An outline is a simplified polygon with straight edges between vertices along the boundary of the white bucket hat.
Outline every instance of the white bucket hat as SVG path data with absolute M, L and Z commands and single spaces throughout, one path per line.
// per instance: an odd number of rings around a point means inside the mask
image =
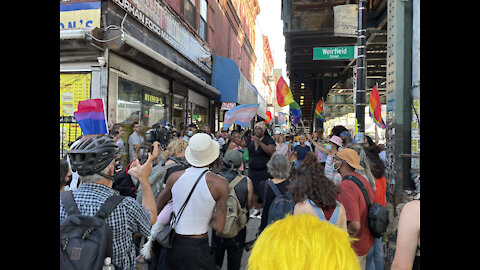
M 218 158 L 219 154 L 219 146 L 218 142 L 214 141 L 208 134 L 202 133 L 197 133 L 190 138 L 185 153 L 185 157 L 188 163 L 193 166 L 198 167 L 203 167 L 212 163 Z

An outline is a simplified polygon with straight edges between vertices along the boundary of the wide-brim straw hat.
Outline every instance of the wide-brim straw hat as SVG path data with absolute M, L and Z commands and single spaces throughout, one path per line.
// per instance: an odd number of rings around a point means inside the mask
M 193 166 L 198 167 L 203 167 L 208 165 L 214 162 L 218 158 L 219 154 L 219 146 L 218 142 L 214 141 L 208 134 L 204 133 L 197 133 L 190 138 L 188 142 L 188 146 L 185 151 L 185 157 L 188 163 Z
M 336 157 L 345 161 L 352 167 L 356 169 L 363 170 L 365 169 L 360 165 L 360 159 L 356 151 L 352 149 L 348 148 L 344 148 L 336 153 Z

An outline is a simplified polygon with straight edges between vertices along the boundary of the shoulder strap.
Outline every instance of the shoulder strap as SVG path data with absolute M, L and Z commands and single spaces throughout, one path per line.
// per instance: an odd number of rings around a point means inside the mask
M 267 182 L 268 180 L 268 184 L 274 192 L 275 193 L 275 197 L 278 196 L 282 195 L 281 193 L 273 182 L 272 180 L 268 179 Z
M 109 197 L 108 197 L 104 203 L 96 213 L 95 216 L 100 218 L 105 220 L 116 207 L 125 197 L 126 196 L 120 196 L 115 194 Z
M 60 193 L 61 199 L 64 206 L 65 210 L 68 215 L 80 214 L 80 212 L 74 200 L 72 190 L 68 190 Z
M 360 180 L 356 177 L 352 175 L 347 175 L 344 179 L 352 181 L 358 186 L 363 194 L 364 197 L 368 207 L 371 205 L 369 197 L 366 189 L 364 185 L 361 180 Z
M 313 207 L 316 212 L 318 217 L 319 217 L 320 220 L 327 220 L 322 210 L 314 204 L 314 202 L 309 199 L 305 200 L 308 201 L 312 207 Z
M 337 222 L 339 214 L 340 208 L 340 206 L 338 202 L 337 201 L 336 209 L 335 207 L 333 214 L 332 212 L 332 216 L 331 216 L 329 221 L 333 224 L 335 225 Z
M 238 175 L 232 180 L 233 181 L 229 183 L 229 189 L 231 189 L 235 187 L 239 182 L 245 178 L 245 176 L 238 174 L 240 175 Z
M 176 216 L 173 224 L 174 226 L 173 228 L 175 227 L 179 220 L 190 198 L 193 192 L 199 181 L 205 173 L 209 171 L 208 169 L 204 171 L 203 171 L 198 178 L 192 188 L 184 203 L 181 208 L 180 207 L 179 213 L 177 217 Z

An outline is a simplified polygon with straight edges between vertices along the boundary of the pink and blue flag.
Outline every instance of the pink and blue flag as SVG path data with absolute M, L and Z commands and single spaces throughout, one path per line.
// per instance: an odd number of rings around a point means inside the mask
M 225 113 L 223 125 L 223 129 L 227 129 L 233 124 L 237 124 L 243 127 L 243 128 L 247 128 L 250 122 L 257 113 L 260 104 L 243 104 L 245 105 L 240 105 L 233 108 L 229 110 Z
M 90 100 L 79 101 L 78 106 L 78 111 L 74 112 L 74 116 L 80 127 L 84 135 L 95 134 L 104 134 L 108 133 L 103 103 L 103 99 L 88 99 Z

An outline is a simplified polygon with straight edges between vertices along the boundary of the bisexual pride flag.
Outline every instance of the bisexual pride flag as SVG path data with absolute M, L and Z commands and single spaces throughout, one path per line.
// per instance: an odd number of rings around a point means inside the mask
M 226 112 L 224 118 L 223 127 L 225 130 L 229 128 L 232 124 L 237 124 L 243 127 L 243 128 L 247 128 L 250 122 L 257 113 L 260 104 L 243 104 L 245 105 L 240 105 L 235 107 L 231 109 Z
M 79 125 L 84 135 L 95 134 L 107 134 L 108 132 L 103 103 L 103 99 L 88 99 L 90 100 L 79 101 L 78 106 L 78 111 L 74 112 L 74 116 Z

